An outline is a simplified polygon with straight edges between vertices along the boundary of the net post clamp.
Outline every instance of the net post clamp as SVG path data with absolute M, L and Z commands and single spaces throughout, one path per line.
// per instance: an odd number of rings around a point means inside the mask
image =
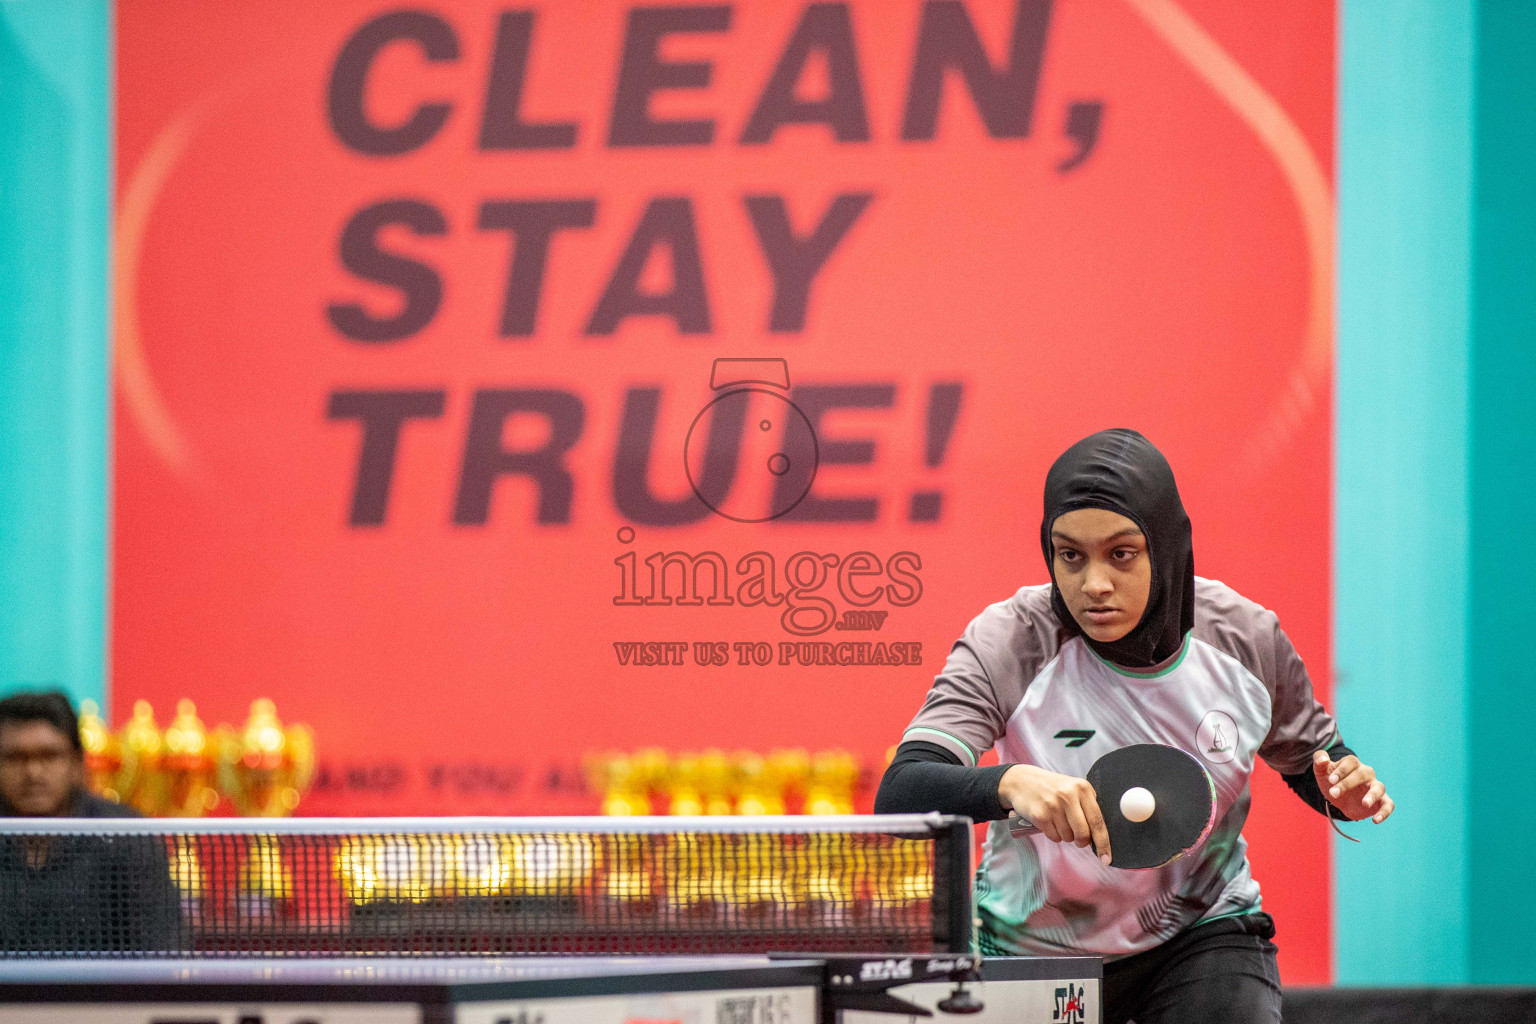
M 912 1017 L 932 1017 L 934 1011 L 891 994 L 888 989 L 903 985 L 946 981 L 956 984 L 956 991 L 939 1003 L 940 1009 L 950 1013 L 974 1014 L 984 1007 L 964 989 L 965 982 L 979 980 L 979 958 L 967 955 L 948 955 L 892 956 L 867 955 L 825 957 L 825 981 L 823 989 L 826 1007 L 840 1017 L 841 1011 L 846 1010 L 900 1014 Z

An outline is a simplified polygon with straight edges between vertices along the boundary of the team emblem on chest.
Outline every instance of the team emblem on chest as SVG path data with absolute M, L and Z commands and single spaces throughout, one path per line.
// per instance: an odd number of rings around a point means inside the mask
M 1213 763 L 1224 763 L 1232 761 L 1236 755 L 1239 737 L 1236 724 L 1232 716 L 1223 711 L 1213 710 L 1207 713 L 1200 723 L 1195 736 L 1195 752 L 1206 761 Z

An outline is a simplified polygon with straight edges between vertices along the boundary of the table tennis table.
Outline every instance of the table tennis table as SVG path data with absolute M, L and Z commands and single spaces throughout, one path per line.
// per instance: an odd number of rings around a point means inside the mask
M 453 1024 L 871 1024 L 956 1014 L 1014 1024 L 1089 1024 L 1099 1019 L 1100 960 L 1090 957 L 976 959 L 971 952 L 971 821 L 939 815 L 584 819 L 0 820 L 0 1024 Z
M 977 958 L 950 956 L 787 957 L 717 956 L 638 956 L 414 958 L 78 959 L 27 958 L 0 960 L 0 1024 L 578 1024 L 885 1024 L 919 1016 L 1026 1024 L 1095 1024 L 1100 1018 L 1101 961 L 1093 957 Z M 981 1008 L 961 1019 L 938 1007 L 958 990 L 962 1009 Z

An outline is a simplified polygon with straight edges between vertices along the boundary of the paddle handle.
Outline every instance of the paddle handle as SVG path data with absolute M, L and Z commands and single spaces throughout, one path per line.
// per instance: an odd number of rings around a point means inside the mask
M 1008 823 L 1011 836 L 1015 839 L 1021 839 L 1032 836 L 1043 834 L 1040 828 L 1028 820 L 1018 815 L 1014 812 L 1010 812 Z M 1096 844 L 1092 847 L 1097 850 Z
M 1010 812 L 1008 820 L 1009 830 L 1012 837 L 1019 838 L 1041 834 L 1042 830 L 1033 823 L 1014 812 Z

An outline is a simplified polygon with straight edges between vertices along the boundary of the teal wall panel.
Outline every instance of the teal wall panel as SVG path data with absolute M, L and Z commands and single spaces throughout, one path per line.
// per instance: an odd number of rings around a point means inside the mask
M 1464 832 L 1477 838 L 1469 845 L 1470 981 L 1502 984 L 1536 984 L 1536 940 L 1527 924 L 1536 914 L 1536 882 L 1530 848 L 1536 841 L 1536 769 L 1532 768 L 1531 745 L 1536 719 L 1536 665 L 1530 641 L 1536 630 L 1536 410 L 1536 5 L 1525 0 L 1483 0 L 1478 7 L 1477 32 L 1471 377 L 1470 558 L 1468 756 L 1470 805 Z
M 105 675 L 108 509 L 108 301 L 111 132 L 111 12 L 108 0 L 8 0 L 0 5 L 0 319 L 0 692 L 37 684 L 61 685 L 77 698 L 102 696 Z
M 1518 843 L 1536 840 L 1536 800 L 1527 794 L 1526 733 L 1536 716 L 1536 672 L 1522 642 L 1536 618 L 1536 551 L 1520 532 L 1536 513 L 1536 130 L 1536 5 L 1522 0 L 1340 0 L 1335 517 L 1336 704 L 1348 739 L 1390 784 L 1400 809 L 1387 827 L 1353 826 L 1363 844 L 1335 843 L 1335 976 L 1345 984 L 1536 983 L 1536 949 L 1512 923 L 1532 919 L 1536 893 Z M 111 181 L 111 7 L 107 0 L 6 0 L 0 4 L 0 525 L 0 692 L 35 684 L 60 684 L 78 697 L 101 697 L 105 685 L 109 500 L 109 240 Z
M 1389 785 L 1399 809 L 1385 826 L 1352 825 L 1361 844 L 1335 840 L 1335 975 L 1340 984 L 1456 983 L 1468 979 L 1467 777 L 1468 407 L 1474 24 L 1471 5 L 1437 0 L 1344 0 L 1341 11 L 1339 114 L 1335 510 L 1335 700 L 1346 739 Z
M 1387 828 L 1354 827 L 1367 842 L 1336 845 L 1336 975 L 1343 984 L 1536 983 L 1536 939 L 1520 923 L 1536 915 L 1536 890 L 1526 849 L 1536 838 L 1536 778 L 1528 752 L 1536 708 L 1536 675 L 1527 640 L 1536 619 L 1536 547 L 1525 542 L 1536 507 L 1536 4 L 1520 0 L 1448 2 L 1345 0 L 1341 43 L 1335 616 L 1339 706 L 1350 740 L 1376 765 L 1400 804 Z

